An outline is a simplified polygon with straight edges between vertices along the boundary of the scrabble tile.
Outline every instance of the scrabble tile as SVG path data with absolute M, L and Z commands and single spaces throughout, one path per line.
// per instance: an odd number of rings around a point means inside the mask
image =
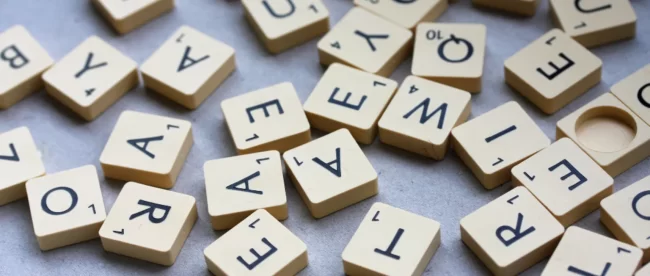
M 282 152 L 308 142 L 311 140 L 310 126 L 294 87 L 291 83 L 285 82 L 225 100 L 221 104 L 223 114 L 238 153 L 242 154 L 273 150 Z
M 99 232 L 102 244 L 106 251 L 168 266 L 174 263 L 184 244 L 197 218 L 195 199 L 191 196 L 175 192 L 152 187 L 133 182 L 129 182 L 124 186 Z
M 26 195 L 25 182 L 33 178 L 41 176 L 45 174 L 45 169 L 41 158 L 41 154 L 37 148 L 27 127 L 20 127 L 4 133 L 0 133 L 0 176 L 0 206 L 7 204 L 25 197 Z
M 106 213 L 96 168 L 92 165 L 85 166 L 32 179 L 26 183 L 26 189 L 34 231 L 41 250 L 49 250 L 97 238 L 99 230 L 106 217 Z
M 486 44 L 487 29 L 484 24 L 423 23 L 418 25 L 415 37 L 415 45 L 411 70 L 412 74 L 474 93 L 481 91 Z
M 523 185 L 553 214 L 558 221 L 566 227 L 571 225 L 593 211 L 598 209 L 600 201 L 613 193 L 614 179 L 577 146 L 571 139 L 563 138 L 512 168 L 512 174 L 513 184 L 517 186 Z
M 440 230 L 440 223 L 431 219 L 424 217 L 381 203 L 375 203 L 366 215 L 351 240 L 346 247 L 342 254 L 343 264 L 346 275 L 421 275 L 441 243 Z
M 647 264 L 644 266 L 633 275 L 637 276 L 650 276 L 650 264 Z
M 452 130 L 452 145 L 458 155 L 471 170 L 477 178 L 486 189 L 492 189 L 510 180 L 511 176 L 510 170 L 518 163 L 542 149 L 550 145 L 550 140 L 527 114 L 517 102 L 508 102 L 457 127 Z
M 412 33 L 409 31 L 375 15 L 361 8 L 356 7 L 351 9 L 337 24 L 334 28 L 319 41 L 318 46 L 320 64 L 327 65 L 337 62 L 363 70 L 381 76 L 388 77 L 407 56 L 411 52 L 412 38 Z
M 157 50 L 144 62 L 140 68 L 145 86 L 165 96 L 190 109 L 196 109 L 235 69 L 235 50 L 229 46 L 206 35 L 188 26 L 182 26 Z
M 297 0 L 241 0 L 243 6 L 246 18 L 253 28 L 257 36 L 263 43 L 269 52 L 274 53 L 279 53 L 293 47 L 306 42 L 329 31 L 329 12 L 321 0 L 295 1 Z
M 278 151 L 268 151 L 257 153 L 207 161 L 204 166 L 207 202 L 213 228 L 219 230 L 232 228 L 258 209 L 265 209 L 280 221 L 288 218 L 288 212 L 281 158 Z
M 323 217 L 375 195 L 378 193 L 378 175 L 347 129 L 341 129 L 299 147 L 287 151 L 283 156 L 289 174 L 298 191 L 311 213 L 316 218 Z
M 615 84 L 611 89 L 612 94 L 613 94 L 647 124 L 650 125 L 650 63 L 643 68 Z
M 130 58 L 122 54 L 116 49 L 96 36 L 91 36 L 69 53 L 43 74 L 46 91 L 52 96 L 85 119 L 90 121 L 97 117 L 112 105 L 127 92 L 138 85 L 137 64 Z
M 530 44 L 505 61 L 505 82 L 525 97 L 547 114 L 552 114 L 600 82 L 601 76 L 602 63 L 599 58 L 558 29 L 553 29 Z
M 517 187 L 465 217 L 460 222 L 462 240 L 495 275 L 516 275 L 550 255 L 556 246 L 565 229 L 534 197 L 526 188 Z
M 306 245 L 264 209 L 260 209 L 252 214 L 232 229 L 223 235 L 204 250 L 205 259 L 209 270 L 216 275 L 295 275 L 308 265 L 308 257 Z
M 172 118 L 131 111 L 126 111 L 121 114 L 111 135 L 100 157 L 100 161 L 105 177 L 127 181 L 136 181 L 144 184 L 162 188 L 170 188 L 174 185 L 178 175 L 193 144 L 193 137 L 190 122 Z
M 613 177 L 618 175 L 630 168 L 650 155 L 650 127 L 631 111 L 611 93 L 606 93 L 557 122 L 556 135 L 557 139 L 565 137 L 571 138 L 577 144 L 596 162 Z
M 343 128 L 347 128 L 358 142 L 365 144 L 371 144 L 374 140 L 377 133 L 377 122 L 391 99 L 398 85 L 395 81 L 336 63 L 330 66 L 316 86 L 304 105 L 305 112 L 312 127 L 326 132 L 331 132 Z
M 414 76 L 408 76 L 404 81 L 395 96 L 379 121 L 379 137 L 382 142 L 418 154 L 438 160 L 443 160 L 449 147 L 448 143 L 452 128 L 466 121 L 471 111 L 470 94 L 461 90 Z
M 540 1 L 536 0 L 472 0 L 473 5 L 475 6 L 498 10 L 524 16 L 531 16 L 535 15 L 538 5 Z
M 174 0 L 145 0 L 135 1 L 113 0 L 92 0 L 95 6 L 105 19 L 109 21 L 116 31 L 121 34 L 127 33 L 137 28 L 167 12 L 172 10 L 174 7 Z
M 404 28 L 413 30 L 419 22 L 435 21 L 441 14 L 445 12 L 448 6 L 448 2 L 444 0 L 433 0 L 427 1 L 405 0 L 389 1 L 371 0 L 354 0 L 354 4 L 380 16 Z
M 543 276 L 574 275 L 627 275 L 631 276 L 638 268 L 642 253 L 640 249 L 590 231 L 574 226 L 567 229 L 557 248 L 551 257 L 541 275 Z
M 49 55 L 22 25 L 16 25 L 0 33 L 0 73 L 3 77 L 0 81 L 0 109 L 7 109 L 30 94 L 39 90 L 43 87 L 43 82 L 40 75 L 52 65 L 53 61 Z

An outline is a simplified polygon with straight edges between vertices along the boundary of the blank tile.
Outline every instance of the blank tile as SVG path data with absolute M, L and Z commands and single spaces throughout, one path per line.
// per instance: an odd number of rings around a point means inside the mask
M 611 92 L 647 124 L 650 125 L 650 64 L 648 64 L 631 75 L 620 81 L 611 87 Z
M 633 275 L 637 276 L 650 276 L 650 264 L 647 264 L 644 266 Z
M 26 197 L 25 182 L 33 178 L 41 176 L 45 174 L 45 169 L 41 158 L 41 154 L 34 142 L 28 127 L 20 127 L 4 133 L 0 133 L 0 176 L 0 206 L 1 206 Z
M 141 0 L 135 1 L 113 0 L 93 0 L 92 2 L 105 19 L 113 26 L 118 33 L 123 34 L 127 33 L 136 28 L 137 28 L 171 10 L 174 8 L 174 0 Z
M 411 30 L 415 29 L 416 25 L 421 22 L 434 21 L 447 10 L 448 2 L 444 0 L 417 1 L 413 0 L 382 1 L 376 0 L 354 0 L 354 4 L 380 16 L 404 28 Z
M 538 6 L 541 1 L 535 0 L 472 0 L 473 5 L 475 6 L 493 9 L 524 16 L 531 16 L 535 15 Z

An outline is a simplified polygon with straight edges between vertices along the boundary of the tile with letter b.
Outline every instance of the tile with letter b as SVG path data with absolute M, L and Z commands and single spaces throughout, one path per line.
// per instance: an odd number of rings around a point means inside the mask
M 495 275 L 516 275 L 550 255 L 553 251 L 564 231 L 563 227 L 525 187 L 517 187 L 465 217 L 460 222 L 462 240 Z
M 629 108 L 647 124 L 650 125 L 650 64 L 648 64 L 631 75 L 620 81 L 611 87 L 611 93 L 613 94 Z
M 0 206 L 4 205 L 23 198 L 26 196 L 25 182 L 29 180 L 43 175 L 46 173 L 44 165 L 41 159 L 41 154 L 34 142 L 28 127 L 20 127 L 0 134 Z
M 172 10 L 174 6 L 174 0 L 140 0 L 136 1 L 114 0 L 92 0 L 95 6 L 105 19 L 109 21 L 116 31 L 121 34 L 127 33 L 134 29 L 139 27 L 152 20 L 158 17 L 164 13 Z
M 133 182 L 125 184 L 112 207 L 109 214 L 99 232 L 104 250 L 114 253 L 163 265 L 170 266 L 174 263 L 181 250 L 197 219 L 197 213 L 195 200 L 192 196 L 148 186 Z
M 554 113 L 600 82 L 601 78 L 602 61 L 592 53 L 563 32 L 554 28 L 506 60 L 504 65 L 506 83 L 516 90 L 548 115 Z
M 473 5 L 476 6 L 492 9 L 499 10 L 523 16 L 533 16 L 536 12 L 540 2 L 542 2 L 538 0 L 472 0 Z
M 187 121 L 149 114 L 130 111 L 126 111 L 121 114 L 111 135 L 100 157 L 100 163 L 106 177 L 126 181 L 133 181 L 161 188 L 170 188 L 174 185 L 176 180 L 193 144 L 193 139 L 191 123 Z
M 381 203 L 375 203 L 366 215 L 342 254 L 343 264 L 346 275 L 421 275 L 425 269 L 440 245 L 441 240 L 440 233 L 440 223 L 431 219 L 424 217 Z
M 431 0 L 427 1 L 407 0 L 390 0 L 386 1 L 378 0 L 354 0 L 354 4 L 374 13 L 404 28 L 411 30 L 415 29 L 416 25 L 421 22 L 428 22 L 436 20 L 441 15 L 445 12 L 448 6 L 448 2 L 444 0 Z
M 294 184 L 313 217 L 321 218 L 377 194 L 378 190 L 378 175 L 350 133 L 347 129 L 341 129 L 286 152 L 283 157 L 288 172 Z

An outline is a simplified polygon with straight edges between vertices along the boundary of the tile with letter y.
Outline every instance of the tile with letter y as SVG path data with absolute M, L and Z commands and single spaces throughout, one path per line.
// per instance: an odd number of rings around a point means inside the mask
M 650 64 L 649 64 L 622 80 L 618 82 L 611 87 L 611 93 L 615 96 L 638 116 L 648 125 L 650 125 Z
M 507 12 L 523 16 L 534 16 L 541 1 L 539 0 L 472 0 L 473 5 L 476 6 L 498 10 Z
M 148 22 L 173 9 L 174 5 L 174 0 L 140 0 L 136 1 L 114 0 L 92 0 L 92 2 L 105 19 L 109 21 L 116 31 L 121 34 L 125 34 L 138 27 Z
M 354 0 L 354 4 L 372 12 L 402 27 L 410 30 L 414 30 L 417 24 L 421 22 L 427 22 L 435 20 L 447 10 L 448 6 L 448 1 L 442 0 L 416 1 L 418 0 L 391 0 L 385 1 L 379 0 Z
M 41 159 L 41 154 L 36 146 L 29 130 L 27 127 L 20 127 L 0 134 L 0 206 L 7 204 L 25 197 L 26 193 L 25 183 L 29 180 L 43 175 L 46 173 L 44 165 Z

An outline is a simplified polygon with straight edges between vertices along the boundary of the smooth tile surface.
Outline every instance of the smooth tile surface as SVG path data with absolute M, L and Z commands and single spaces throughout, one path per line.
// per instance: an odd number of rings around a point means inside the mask
M 37 147 L 28 128 L 26 127 L 21 127 L 0 134 L 0 176 L 0 206 L 26 197 L 25 182 L 33 178 L 44 175 L 46 171 L 41 157 L 41 153 Z
M 118 33 L 123 34 L 127 33 L 171 10 L 174 8 L 174 0 L 141 0 L 137 1 L 111 0 L 92 0 L 98 10 L 102 15 L 113 27 Z

